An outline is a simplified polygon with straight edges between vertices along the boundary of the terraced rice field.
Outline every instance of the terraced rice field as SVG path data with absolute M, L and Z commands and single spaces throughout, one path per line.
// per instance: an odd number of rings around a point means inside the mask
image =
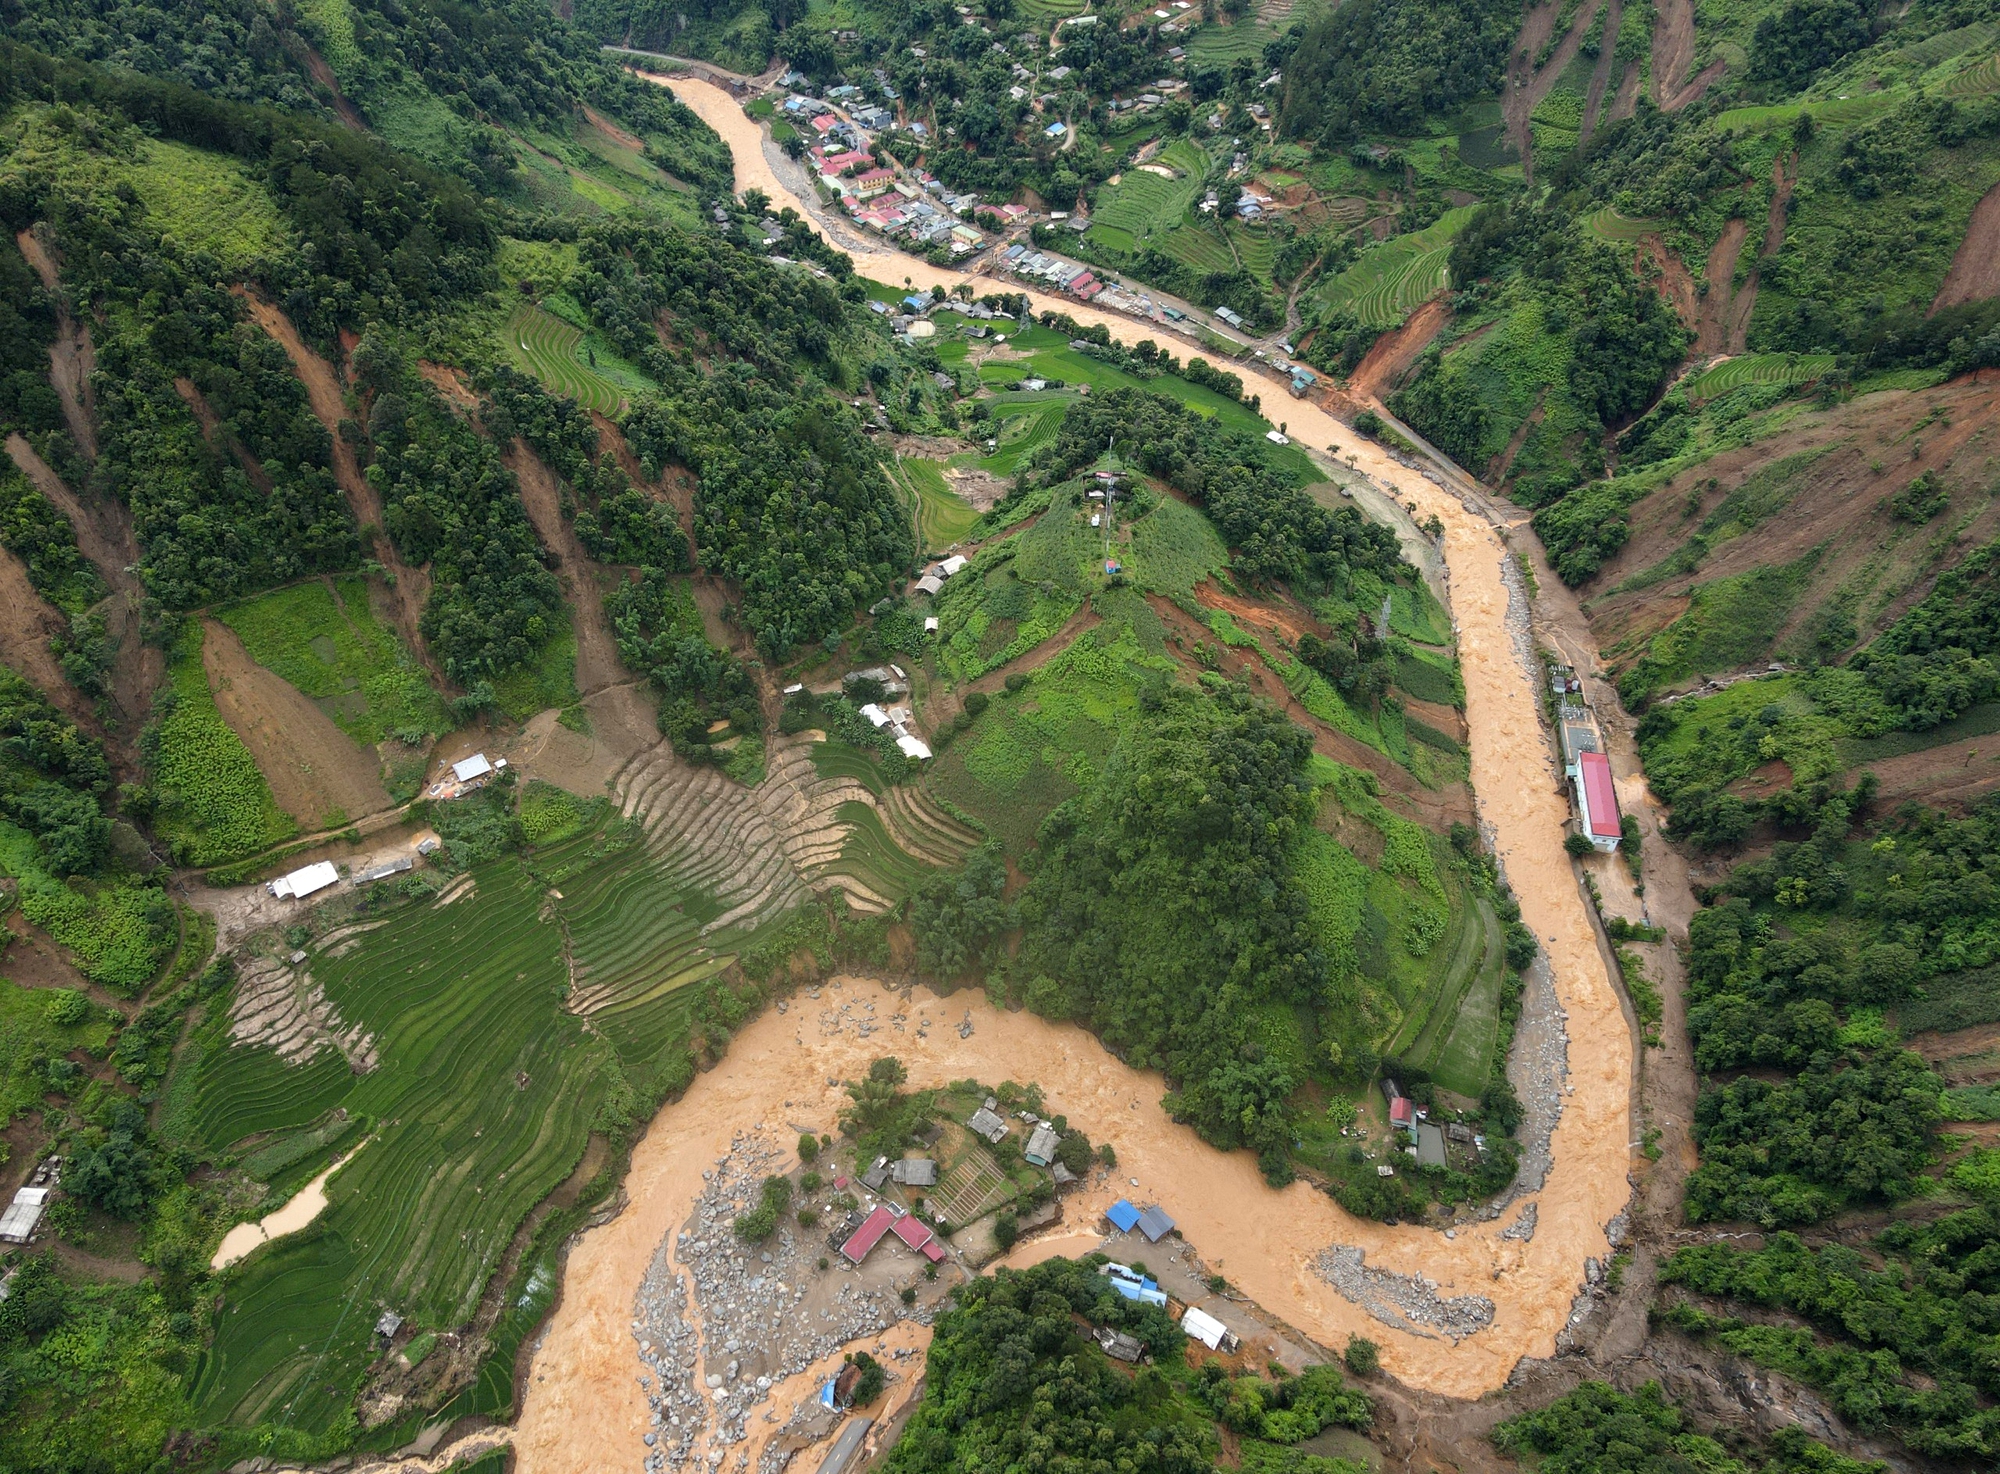
M 1167 148 L 1151 162 L 1175 171 L 1178 177 L 1168 178 L 1143 167 L 1126 171 L 1117 185 L 1106 188 L 1098 196 L 1092 230 L 1097 239 L 1117 249 L 1129 251 L 1143 248 L 1149 237 L 1167 234 L 1180 226 L 1190 206 L 1199 193 L 1208 164 L 1207 155 L 1195 144 L 1183 139 Z
M 1087 8 L 1088 0 L 1019 0 L 1018 9 L 1025 18 L 1045 21 L 1080 14 Z
M 1211 224 L 1183 226 L 1166 235 L 1158 244 L 1165 253 L 1197 270 L 1227 272 L 1235 269 L 1236 262 L 1228 244 Z
M 615 382 L 580 357 L 584 336 L 581 330 L 532 304 L 521 304 L 507 319 L 503 334 L 506 350 L 517 366 L 534 375 L 553 392 L 572 399 L 584 407 L 610 415 L 620 412 L 624 397 Z
M 1815 121 L 1824 124 L 1844 124 L 1864 121 L 1893 110 L 1903 99 L 1896 92 L 1879 92 L 1861 96 L 1811 102 L 1747 107 L 1728 110 L 1716 117 L 1714 122 L 1718 131 L 1733 129 L 1742 132 L 1760 132 L 1791 125 L 1803 113 L 1810 112 Z
M 510 858 L 477 871 L 475 893 L 450 905 L 425 904 L 397 914 L 350 952 L 315 956 L 311 972 L 341 1015 L 376 1039 L 380 1065 L 361 1076 L 324 1050 L 306 1069 L 287 1070 L 266 1047 L 209 1038 L 187 1063 L 208 1140 L 295 1127 L 338 1104 L 374 1123 L 371 1140 L 329 1186 L 330 1206 L 312 1228 L 252 1255 L 227 1281 L 215 1341 L 194 1377 L 193 1400 L 211 1420 L 278 1422 L 310 1433 L 328 1430 L 345 1414 L 356 1374 L 372 1356 L 371 1326 L 382 1308 L 392 1308 L 424 1327 L 465 1321 L 523 1217 L 572 1170 L 583 1150 L 592 1114 L 609 1089 L 610 1048 L 560 1007 L 567 987 L 559 929 L 542 910 L 542 890 L 519 861 Z
M 368 1124 L 373 1137 L 330 1185 L 331 1205 L 312 1229 L 255 1253 L 230 1277 L 214 1347 L 197 1371 L 194 1396 L 208 1418 L 326 1431 L 343 1415 L 359 1369 L 373 1356 L 370 1328 L 383 1308 L 431 1329 L 464 1323 L 521 1222 L 580 1159 L 593 1115 L 620 1073 L 651 1094 L 682 1054 L 697 988 L 744 951 L 776 936 L 813 888 L 841 889 L 858 910 L 882 910 L 940 867 L 959 864 L 979 836 L 914 787 L 887 787 L 858 753 L 820 766 L 818 744 L 802 740 L 772 745 L 769 780 L 754 792 L 656 747 L 620 777 L 621 819 L 530 855 L 483 866 L 426 904 L 329 934 L 300 969 L 267 963 L 257 974 L 273 1000 L 296 988 L 302 1007 L 323 1004 L 368 1048 L 353 1066 L 338 1048 L 305 1052 L 231 1041 L 228 1013 L 205 1022 L 168 1092 L 168 1111 L 217 1151 L 254 1137 L 260 1145 L 312 1128 L 339 1106 Z
M 1713 367 L 1686 382 L 1686 392 L 1693 399 L 1711 399 L 1749 384 L 1796 384 L 1817 378 L 1835 369 L 1836 359 L 1830 355 L 1769 354 L 1743 354 Z
M 1274 32 L 1267 27 L 1253 22 L 1240 22 L 1229 26 L 1213 23 L 1200 26 L 1187 43 L 1188 54 L 1192 60 L 1228 62 L 1240 57 L 1254 58 L 1261 56 L 1264 46 L 1273 38 Z
M 1948 97 L 1976 96 L 2000 91 L 2000 55 L 1994 55 L 1977 65 L 1960 72 L 1946 83 L 1941 90 Z
M 1623 216 L 1613 207 L 1607 206 L 1586 218 L 1584 223 L 1586 231 L 1599 239 L 1614 243 L 1633 243 L 1661 229 L 1661 223 L 1648 219 L 1633 219 Z
M 820 744 L 803 738 L 771 743 L 766 782 L 751 790 L 730 782 L 714 769 L 680 762 L 664 744 L 642 755 L 618 780 L 620 810 L 643 825 L 654 868 L 669 874 L 674 885 L 713 898 L 704 906 L 686 905 L 691 932 L 666 940 L 643 965 L 618 950 L 593 953 L 577 930 L 578 991 L 571 1006 L 592 1013 L 624 1003 L 682 972 L 719 970 L 717 934 L 789 911 L 813 890 L 838 889 L 856 911 L 880 912 L 908 893 L 920 870 L 959 863 L 978 838 L 922 800 L 880 782 L 863 781 L 869 766 L 822 768 Z
M 1415 308 L 1448 285 L 1447 265 L 1452 242 L 1477 208 L 1468 206 L 1449 210 L 1425 230 L 1391 239 L 1367 250 L 1357 262 L 1317 291 L 1322 315 L 1348 311 L 1361 326 L 1385 329 L 1399 325 Z
M 895 478 L 912 499 L 919 538 L 927 551 L 942 551 L 963 540 L 978 520 L 980 514 L 951 489 L 938 462 L 919 457 L 899 457 L 892 468 Z
M 1979 22 L 1935 35 L 1899 50 L 1895 55 L 1898 61 L 1912 63 L 1920 67 L 1930 67 L 1978 48 L 1990 48 L 2000 36 L 2000 27 L 1990 22 Z

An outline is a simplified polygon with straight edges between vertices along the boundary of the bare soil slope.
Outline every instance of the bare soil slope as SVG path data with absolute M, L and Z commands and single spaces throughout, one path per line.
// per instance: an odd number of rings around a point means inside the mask
M 1996 185 L 1985 194 L 1975 208 L 1962 241 L 1932 307 L 1932 311 L 2000 296 L 2000 185 Z
M 255 757 L 281 807 L 308 830 L 389 809 L 393 804 L 382 784 L 375 755 L 360 748 L 300 691 L 251 659 L 233 630 L 217 621 L 204 621 L 203 663 L 220 712 Z

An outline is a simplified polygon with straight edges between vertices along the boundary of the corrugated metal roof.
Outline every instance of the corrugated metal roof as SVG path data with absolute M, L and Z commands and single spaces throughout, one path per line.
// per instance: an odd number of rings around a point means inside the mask
M 842 1247 L 841 1255 L 858 1265 L 890 1230 L 895 1221 L 895 1215 L 886 1207 L 877 1207 Z
M 1136 1225 L 1140 1217 L 1139 1211 L 1125 1199 L 1120 1199 L 1106 1210 L 1106 1216 L 1113 1225 L 1121 1231 L 1128 1232 Z
M 1579 759 L 1586 802 L 1589 829 L 1592 836 L 1615 837 L 1621 834 L 1618 809 L 1608 758 L 1600 753 L 1586 752 Z
M 1151 1242 L 1155 1242 L 1174 1230 L 1176 1225 L 1173 1219 L 1157 1206 L 1149 1206 L 1141 1212 L 1137 1221 L 1139 1230 Z

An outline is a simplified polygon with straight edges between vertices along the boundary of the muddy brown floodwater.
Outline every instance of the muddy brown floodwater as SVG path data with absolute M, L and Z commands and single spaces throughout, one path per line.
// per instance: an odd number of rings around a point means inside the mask
M 799 1013 L 768 1012 L 736 1038 L 725 1061 L 659 1115 L 633 1155 L 623 1212 L 580 1238 L 565 1268 L 562 1300 L 535 1353 L 515 1442 L 522 1474 L 593 1470 L 644 1459 L 649 1416 L 631 1329 L 635 1296 L 654 1252 L 688 1218 L 709 1169 L 739 1130 L 809 1114 L 827 1122 L 845 1099 L 837 1085 L 881 1053 L 897 1053 L 919 1087 L 970 1077 L 1040 1082 L 1051 1106 L 1116 1146 L 1130 1197 L 1165 1204 L 1200 1257 L 1268 1310 L 1330 1348 L 1359 1333 L 1380 1343 L 1385 1367 L 1409 1386 L 1470 1399 L 1499 1387 L 1522 1358 L 1550 1356 L 1584 1279 L 1586 1258 L 1608 1256 L 1607 1227 L 1630 1199 L 1632 1039 L 1562 843 L 1567 815 L 1540 720 L 1525 606 L 1509 574 L 1507 549 L 1487 517 L 1386 455 L 1309 401 L 1285 407 L 1294 438 L 1318 455 L 1330 450 L 1441 523 L 1466 689 L 1472 775 L 1480 809 L 1524 913 L 1546 952 L 1568 1035 L 1570 1072 L 1544 1184 L 1532 1238 L 1503 1238 L 1518 1213 L 1459 1229 L 1451 1241 L 1430 1229 L 1357 1220 L 1307 1184 L 1267 1188 L 1248 1153 L 1218 1154 L 1161 1112 L 1162 1079 L 1124 1066 L 1083 1030 L 992 1009 L 975 993 L 928 1005 L 949 1017 L 970 1010 L 974 1033 L 825 1038 L 804 1029 Z M 1369 1268 L 1430 1279 L 1441 1296 L 1485 1296 L 1495 1307 L 1490 1325 L 1457 1341 L 1385 1325 L 1316 1274 L 1313 1262 L 1333 1244 L 1362 1249 Z M 814 213 L 778 181 L 763 153 L 761 132 L 721 88 L 679 76 L 670 85 L 733 149 L 738 190 L 755 187 L 810 220 Z M 854 252 L 857 269 L 878 279 L 950 286 L 973 279 L 888 250 Z M 1033 297 L 1134 343 L 1147 325 L 1073 303 Z M 895 1011 L 893 996 L 875 982 L 848 978 L 844 997 Z M 1235 366 L 1279 394 L 1283 386 L 1251 365 Z

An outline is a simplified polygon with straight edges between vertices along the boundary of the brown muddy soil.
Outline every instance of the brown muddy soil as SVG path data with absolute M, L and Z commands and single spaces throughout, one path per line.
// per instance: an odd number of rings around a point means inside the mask
M 1931 307 L 1933 313 L 1945 308 L 2000 296 L 2000 185 L 1994 185 L 1975 206 L 1965 234 L 1955 254 L 1949 271 Z
M 91 704 L 66 679 L 49 646 L 51 637 L 68 633 L 69 620 L 34 591 L 26 566 L 10 551 L 0 546 L 0 661 L 21 674 L 70 719 L 95 732 L 98 726 Z
M 1738 217 L 1729 220 L 1708 254 L 1704 272 L 1707 292 L 1701 297 L 1693 356 L 1704 357 L 1729 351 L 1735 319 L 1732 309 L 1736 265 L 1748 236 L 1748 222 Z M 1746 282 L 1745 292 L 1754 302 L 1754 286 Z M 1747 309 L 1742 318 L 1747 327 Z
M 571 521 L 562 515 L 559 480 L 525 442 L 517 438 L 507 449 L 502 460 L 516 476 L 524 506 L 540 540 L 555 560 L 555 571 L 564 588 L 577 644 L 575 682 L 579 693 L 586 696 L 632 678 L 619 659 L 615 641 L 603 603 L 608 576 L 583 551 Z
M 1875 774 L 1880 784 L 1875 805 L 1885 812 L 1908 800 L 1963 813 L 1989 794 L 2000 790 L 2000 734 L 1964 739 L 1920 751 L 1864 764 L 1865 769 Z
M 235 289 L 255 320 L 285 351 L 317 417 L 330 437 L 334 473 L 364 538 L 376 558 L 390 574 L 381 605 L 407 648 L 415 654 L 441 689 L 449 689 L 442 672 L 423 639 L 419 625 L 428 589 L 428 577 L 406 566 L 384 530 L 382 503 L 379 494 L 363 475 L 352 447 L 341 433 L 342 422 L 350 420 L 343 386 L 335 367 L 305 343 L 282 311 L 242 287 Z
M 392 802 L 382 784 L 375 755 L 357 746 L 311 699 L 251 658 L 232 629 L 210 619 L 203 626 L 203 663 L 220 713 L 253 754 L 280 807 L 307 830 L 330 827 L 392 808 Z
M 1687 76 L 1696 50 L 1696 0 L 1658 0 L 1651 56 L 1654 100 L 1663 111 L 1676 112 L 1701 96 L 1726 68 L 1725 61 L 1716 60 L 1694 77 Z
M 1603 105 L 1615 64 L 1615 45 L 1601 45 L 1586 94 L 1586 102 L 1579 140 L 1580 144 L 1588 141 L 1603 118 Z M 1622 22 L 1623 0 L 1608 0 L 1601 36 L 1615 40 Z
M 1890 518 L 1884 503 L 1923 471 L 1935 471 L 1951 494 L 1955 536 L 1972 546 L 2000 533 L 2000 507 L 1982 494 L 1984 466 L 2000 440 L 2000 373 L 1982 371 L 1930 390 L 1878 392 L 1827 410 L 1805 411 L 1777 433 L 1751 446 L 1728 450 L 1677 474 L 1631 508 L 1631 540 L 1582 590 L 1601 649 L 1642 638 L 1676 617 L 1693 585 L 1751 569 L 1784 565 L 1816 552 L 1809 590 L 1796 603 L 1790 629 L 1811 616 L 1826 591 L 1854 582 L 1868 591 L 1856 618 L 1864 641 L 1925 594 L 1937 568 L 1930 546 L 1936 529 L 1911 528 Z M 1825 447 L 1788 502 L 1750 530 L 1713 547 L 1697 570 L 1634 591 L 1618 592 L 1619 584 L 1674 554 L 1731 491 L 1776 459 Z
M 1603 0 L 1586 0 L 1577 10 L 1572 24 L 1544 65 L 1538 68 L 1534 63 L 1551 37 L 1563 7 L 1562 0 L 1546 0 L 1527 11 L 1515 49 L 1510 53 L 1501 101 L 1507 137 L 1521 159 L 1525 177 L 1532 179 L 1533 156 L 1530 118 L 1574 58 L 1598 11 Z
M 92 462 L 99 456 L 94 427 L 95 402 L 91 378 L 94 371 L 94 351 L 88 324 L 72 318 L 61 293 L 58 262 L 32 229 L 17 232 L 17 245 L 57 306 L 57 333 L 50 346 L 51 383 L 60 400 L 67 427 L 78 449 Z
M 1449 305 L 1444 295 L 1440 294 L 1420 305 L 1402 324 L 1379 337 L 1349 378 L 1347 387 L 1349 394 L 1377 398 L 1386 397 L 1400 387 L 1402 380 L 1450 319 Z

